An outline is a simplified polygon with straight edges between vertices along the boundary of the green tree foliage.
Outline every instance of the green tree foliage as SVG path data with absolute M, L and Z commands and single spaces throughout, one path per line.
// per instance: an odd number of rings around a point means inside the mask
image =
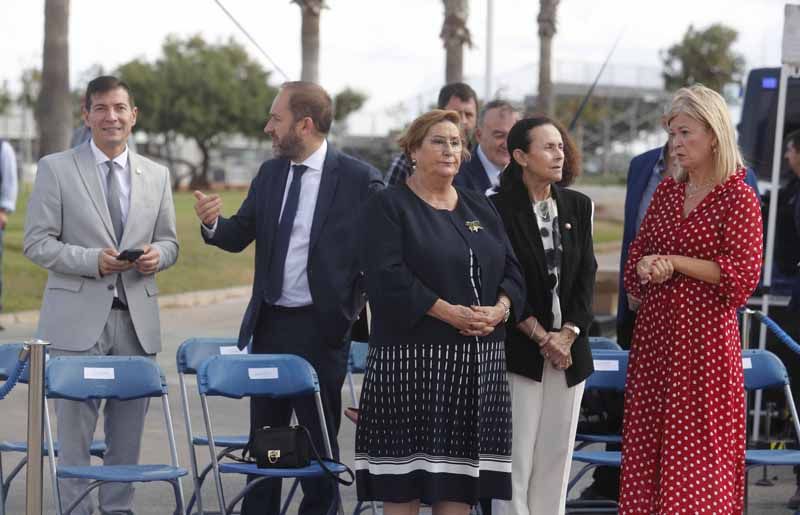
M 721 24 L 714 24 L 700 31 L 690 25 L 681 42 L 674 45 L 661 53 L 663 65 L 663 74 L 666 90 L 673 91 L 684 86 L 700 83 L 721 93 L 725 84 L 741 81 L 745 63 L 743 56 L 733 51 L 731 47 L 738 37 L 737 30 Z
M 153 63 L 137 60 L 124 64 L 118 71 L 120 77 L 130 85 L 140 113 L 136 126 L 145 132 L 164 136 L 166 141 L 178 134 L 195 141 L 203 157 L 202 162 L 193 168 L 190 188 L 200 188 L 208 186 L 209 161 L 210 153 L 224 135 L 241 134 L 247 136 L 259 134 L 264 125 L 267 112 L 277 90 L 267 84 L 269 73 L 249 57 L 243 48 L 232 40 L 222 44 L 208 44 L 199 35 L 183 40 L 168 36 L 162 48 L 163 56 Z
M 367 95 L 362 92 L 348 87 L 347 87 L 335 95 L 333 99 L 334 105 L 334 120 L 337 122 L 343 122 L 350 114 L 359 110 L 363 105 L 367 99 Z

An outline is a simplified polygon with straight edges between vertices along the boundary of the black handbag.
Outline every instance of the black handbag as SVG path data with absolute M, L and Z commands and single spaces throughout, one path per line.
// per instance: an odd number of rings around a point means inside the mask
M 258 468 L 300 468 L 309 466 L 313 458 L 328 475 L 343 485 L 351 485 L 355 479 L 352 470 L 345 465 L 332 459 L 327 461 L 343 467 L 351 479 L 346 480 L 331 471 L 321 457 L 314 444 L 307 428 L 301 425 L 275 427 L 265 426 L 254 431 L 251 439 L 242 451 L 242 457 L 239 458 L 229 453 L 225 455 L 236 461 L 247 463 L 255 463 Z

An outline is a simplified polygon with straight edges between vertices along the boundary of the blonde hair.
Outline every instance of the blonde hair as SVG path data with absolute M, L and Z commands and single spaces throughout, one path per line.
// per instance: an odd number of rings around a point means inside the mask
M 462 139 L 461 161 L 468 160 L 470 156 L 467 146 L 463 130 L 460 124 L 460 116 L 456 111 L 448 110 L 435 109 L 417 117 L 398 140 L 398 144 L 409 159 L 411 159 L 411 154 L 422 146 L 423 140 L 432 127 L 442 122 L 452 122 L 458 129 Z
M 738 169 L 743 167 L 743 160 L 735 139 L 735 133 L 726 104 L 722 96 L 713 90 L 700 84 L 696 84 L 692 86 L 679 89 L 674 95 L 665 119 L 667 125 L 677 114 L 684 114 L 705 125 L 713 133 L 716 144 L 715 150 L 712 154 L 714 162 L 714 169 L 713 178 L 716 183 L 721 183 Z M 688 177 L 687 172 L 677 164 L 677 172 L 674 177 L 680 182 L 685 182 Z

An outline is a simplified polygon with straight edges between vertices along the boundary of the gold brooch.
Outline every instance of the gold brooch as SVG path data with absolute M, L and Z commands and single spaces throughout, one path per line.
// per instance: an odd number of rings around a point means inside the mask
M 474 232 L 479 232 L 477 231 L 484 229 L 478 220 L 474 220 L 472 221 L 466 221 L 465 224 L 469 231 Z

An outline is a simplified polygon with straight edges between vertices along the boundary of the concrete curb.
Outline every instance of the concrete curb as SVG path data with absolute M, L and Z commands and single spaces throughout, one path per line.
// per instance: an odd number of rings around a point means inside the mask
M 228 300 L 248 298 L 252 290 L 251 286 L 241 286 L 214 290 L 205 290 L 160 296 L 159 305 L 162 309 L 202 306 L 223 302 Z M 0 314 L 0 325 L 7 326 L 19 324 L 38 324 L 39 310 L 31 310 Z

